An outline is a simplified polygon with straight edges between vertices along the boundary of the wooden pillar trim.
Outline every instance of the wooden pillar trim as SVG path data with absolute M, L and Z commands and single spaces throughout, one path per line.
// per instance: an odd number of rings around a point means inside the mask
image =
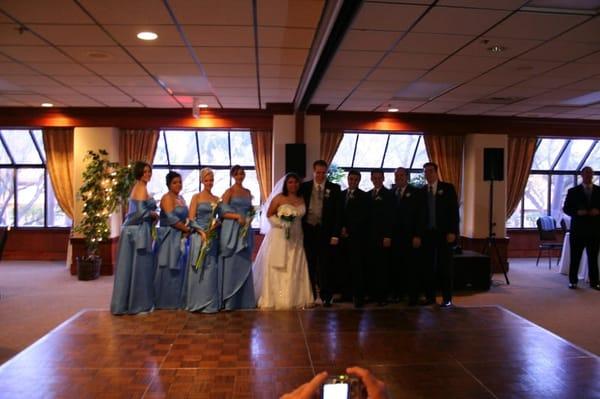
M 303 112 L 296 112 L 295 115 L 295 143 L 304 143 L 305 139 L 304 135 L 305 123 L 304 118 L 305 120 L 305 113 Z

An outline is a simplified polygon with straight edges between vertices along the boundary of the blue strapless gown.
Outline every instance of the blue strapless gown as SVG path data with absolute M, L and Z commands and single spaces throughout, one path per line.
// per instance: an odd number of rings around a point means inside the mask
M 151 234 L 152 222 L 150 212 L 156 210 L 156 201 L 151 198 L 143 201 L 129 200 L 129 210 L 121 230 L 111 306 L 111 313 L 116 314 L 135 314 L 141 312 L 151 311 L 154 306 L 154 290 L 153 283 L 155 271 L 152 247 L 153 240 Z
M 196 270 L 194 265 L 200 252 L 202 241 L 200 234 L 195 233 L 190 236 L 189 252 L 185 275 L 183 300 L 184 308 L 189 311 L 197 311 L 207 313 L 213 313 L 219 311 L 221 302 L 221 280 L 219 275 L 218 258 L 219 236 L 215 237 L 202 265 Z M 207 229 L 211 211 L 212 213 L 211 204 L 207 202 L 198 203 L 196 210 L 196 216 L 194 221 L 192 221 L 193 226 L 203 229 Z
M 155 305 L 157 309 L 177 309 L 181 307 L 182 291 L 183 282 L 186 269 L 187 251 L 187 240 L 182 243 L 182 232 L 178 229 L 170 226 L 180 221 L 184 223 L 188 216 L 188 206 L 176 206 L 174 210 L 168 213 L 161 209 L 160 216 L 160 227 L 157 233 L 157 242 L 155 246 L 155 250 L 157 266 L 154 282 L 155 296 Z
M 224 219 L 221 227 L 220 244 L 220 267 L 223 272 L 223 307 L 229 310 L 255 308 L 256 304 L 252 273 L 253 233 L 250 229 L 244 240 L 239 237 L 241 226 L 236 220 Z M 222 205 L 222 213 L 235 213 L 246 215 L 252 206 L 250 198 L 240 197 L 232 197 L 230 203 Z

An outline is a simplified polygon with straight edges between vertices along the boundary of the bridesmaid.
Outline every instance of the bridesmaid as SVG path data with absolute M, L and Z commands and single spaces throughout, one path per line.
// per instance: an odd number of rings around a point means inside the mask
M 211 234 L 211 218 L 219 216 L 219 198 L 212 194 L 211 190 L 214 184 L 214 172 L 207 167 L 200 170 L 200 181 L 203 186 L 203 190 L 193 196 L 190 205 L 190 224 L 196 232 L 190 236 L 190 246 L 184 286 L 183 305 L 186 310 L 208 313 L 215 313 L 221 308 L 220 292 L 221 282 L 219 278 L 218 261 L 218 247 L 219 242 L 217 226 L 213 225 L 217 235 L 213 240 L 203 261 L 196 266 L 202 246 L 206 242 L 207 236 Z
M 188 208 L 183 197 L 179 194 L 182 189 L 182 179 L 179 173 L 171 171 L 166 175 L 166 183 L 169 190 L 160 200 L 160 225 L 156 248 L 157 269 L 154 282 L 156 301 L 156 308 L 163 309 L 176 309 L 181 307 L 182 285 L 186 268 L 186 260 L 187 238 L 192 230 L 188 225 Z
M 249 220 L 247 220 L 252 207 L 252 198 L 250 190 L 244 188 L 242 184 L 245 178 L 245 171 L 241 166 L 236 165 L 231 168 L 231 174 L 235 183 L 223 195 L 223 224 L 221 229 L 220 252 L 220 266 L 223 273 L 223 308 L 228 310 L 254 308 L 256 304 L 252 274 L 252 262 L 253 236 L 252 231 L 247 231 L 242 238 L 241 231 Z
M 154 258 L 152 250 L 152 228 L 158 217 L 156 211 L 156 201 L 148 195 L 147 185 L 152 175 L 152 170 L 149 164 L 142 162 L 136 162 L 133 171 L 136 182 L 132 188 L 129 200 L 128 212 L 121 230 L 113 291 L 111 305 L 111 312 L 116 315 L 127 314 L 133 314 L 152 311 L 154 306 L 154 290 L 153 286 L 154 270 Z

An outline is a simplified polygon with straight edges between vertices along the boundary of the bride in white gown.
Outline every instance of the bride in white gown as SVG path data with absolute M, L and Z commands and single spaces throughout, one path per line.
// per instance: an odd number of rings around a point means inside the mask
M 261 226 L 261 232 L 266 234 L 255 260 L 253 267 L 254 288 L 258 299 L 258 307 L 266 309 L 289 309 L 306 307 L 312 304 L 314 300 L 309 280 L 308 269 L 303 243 L 303 234 L 301 221 L 306 211 L 303 198 L 298 195 L 300 180 L 296 174 L 288 174 L 275 186 L 272 194 L 265 204 Z M 281 219 L 277 214 L 284 209 L 290 209 L 295 210 L 296 216 L 291 223 Z

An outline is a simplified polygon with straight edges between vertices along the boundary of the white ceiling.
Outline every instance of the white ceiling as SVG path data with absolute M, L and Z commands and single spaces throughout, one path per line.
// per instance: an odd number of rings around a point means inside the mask
M 0 5 L 0 106 L 38 106 L 45 101 L 60 106 L 176 108 L 191 107 L 194 96 L 214 108 L 265 108 L 268 103 L 292 103 L 297 94 L 319 24 L 323 10 L 324 0 L 256 0 L 256 10 L 252 0 L 1 0 Z M 328 110 L 384 111 L 391 106 L 406 112 L 600 119 L 600 0 L 402 0 L 364 1 L 312 97 L 311 104 L 327 104 Z M 160 37 L 154 42 L 141 42 L 135 34 L 142 30 L 154 30 Z M 488 49 L 496 44 L 505 50 L 494 54 Z

